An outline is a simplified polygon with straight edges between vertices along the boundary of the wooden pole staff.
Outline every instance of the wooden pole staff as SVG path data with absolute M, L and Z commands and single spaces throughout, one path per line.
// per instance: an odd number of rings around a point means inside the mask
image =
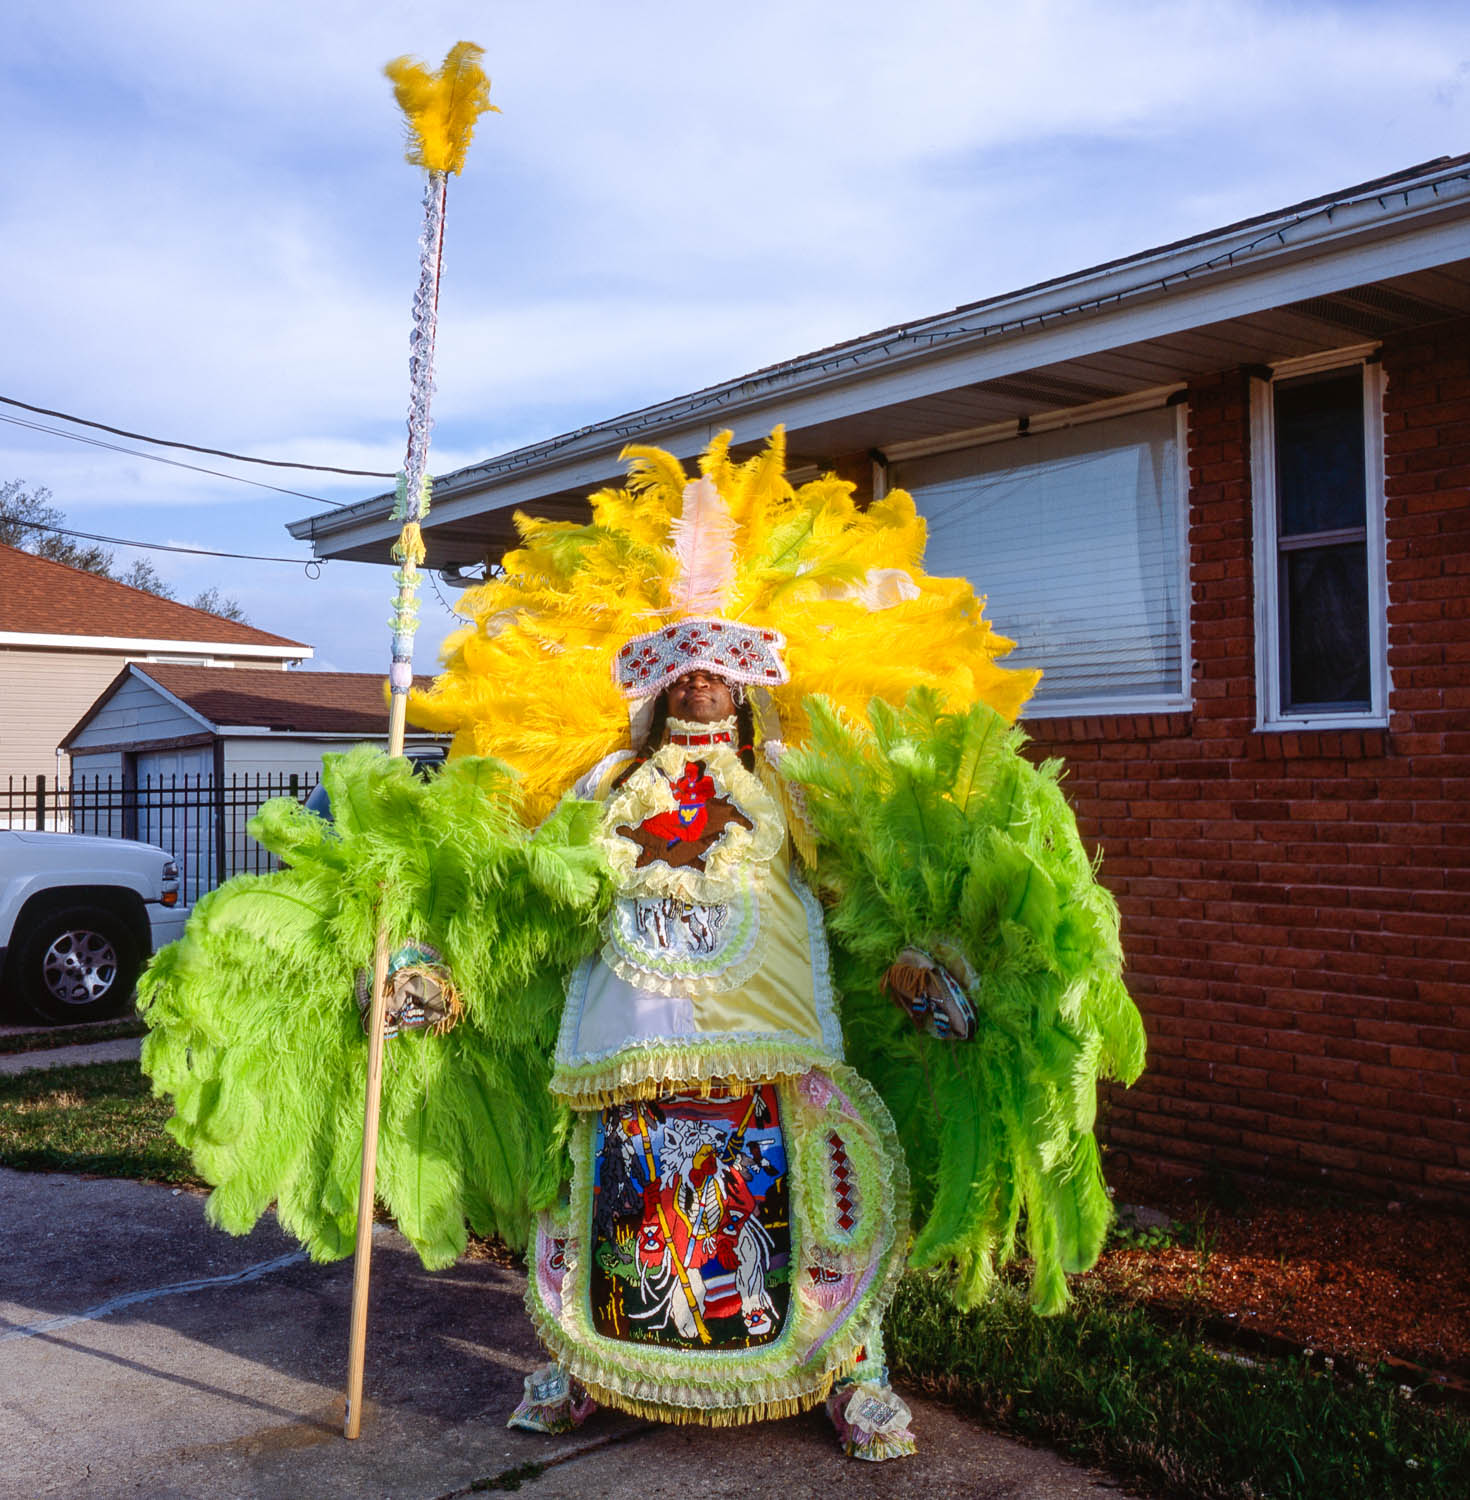
M 404 523 L 392 554 L 398 564 L 393 618 L 388 755 L 403 754 L 407 700 L 412 683 L 413 636 L 417 626 L 418 567 L 426 558 L 420 527 L 429 510 L 428 460 L 434 361 L 448 173 L 460 171 L 476 118 L 489 106 L 488 81 L 478 64 L 481 48 L 459 42 L 436 75 L 403 58 L 386 68 L 411 129 L 410 161 L 429 168 L 424 201 L 424 225 L 420 240 L 420 270 L 410 342 L 410 394 L 407 453 L 393 516 Z M 351 1310 L 344 1434 L 349 1440 L 359 1437 L 363 1388 L 390 942 L 386 916 L 380 914 L 375 946 L 372 1000 L 369 1015 L 363 1142 Z

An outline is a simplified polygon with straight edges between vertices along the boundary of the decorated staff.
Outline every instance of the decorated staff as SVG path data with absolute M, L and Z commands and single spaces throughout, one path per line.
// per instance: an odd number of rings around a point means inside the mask
M 434 356 L 448 175 L 460 172 L 478 117 L 489 109 L 489 81 L 479 64 L 482 48 L 464 41 L 451 48 L 437 74 L 404 56 L 385 67 L 409 129 L 408 162 L 427 169 L 418 284 L 414 299 L 410 354 L 410 394 L 407 451 L 392 517 L 403 524 L 392 554 L 396 562 L 390 688 L 389 756 L 402 755 L 417 617 L 418 568 L 426 556 L 420 528 L 429 511 L 431 483 L 428 472 Z M 380 922 L 376 939 L 368 1031 L 369 1043 L 344 1432 L 349 1440 L 359 1436 L 366 1332 L 389 959 L 387 922 Z

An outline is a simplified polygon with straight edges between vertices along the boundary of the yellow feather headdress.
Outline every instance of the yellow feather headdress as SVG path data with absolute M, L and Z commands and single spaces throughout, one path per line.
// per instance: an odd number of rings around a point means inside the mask
M 466 592 L 458 608 L 474 622 L 445 641 L 444 671 L 431 690 L 410 696 L 409 718 L 421 727 L 455 734 L 452 754 L 490 754 L 510 762 L 524 777 L 527 818 L 540 819 L 578 775 L 630 740 L 626 704 L 611 671 L 622 645 L 711 601 L 712 573 L 718 571 L 719 612 L 724 618 L 781 632 L 790 681 L 772 691 L 787 743 L 801 743 L 809 730 L 802 700 L 820 692 L 856 714 L 875 696 L 900 704 L 915 685 L 930 684 L 956 709 L 981 699 L 1013 721 L 1041 673 L 1003 668 L 996 662 L 1013 644 L 993 631 L 968 581 L 930 576 L 921 567 L 927 529 L 908 494 L 897 490 L 863 510 L 853 502 L 853 485 L 830 474 L 795 489 L 786 481 L 784 433 L 778 427 L 763 452 L 740 464 L 729 458 L 730 432 L 719 434 L 699 461 L 729 516 L 730 528 L 705 516 L 714 544 L 704 551 L 693 541 L 684 497 L 689 478 L 676 458 L 658 449 L 630 446 L 628 483 L 593 495 L 590 525 L 515 517 L 522 545 L 504 558 L 504 574 Z M 700 558 L 714 553 L 720 561 L 701 581 Z

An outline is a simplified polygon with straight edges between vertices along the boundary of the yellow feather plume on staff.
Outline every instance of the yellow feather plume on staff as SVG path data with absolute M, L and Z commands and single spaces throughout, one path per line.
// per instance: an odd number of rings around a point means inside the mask
M 450 50 L 437 74 L 407 55 L 386 64 L 384 71 L 393 82 L 395 98 L 406 118 L 411 141 L 405 158 L 412 164 L 443 172 L 459 174 L 479 116 L 486 111 L 499 112 L 489 101 L 490 81 L 478 62 L 484 50 L 471 42 L 459 42 Z
M 456 735 L 451 754 L 489 754 L 510 762 L 522 775 L 527 818 L 540 820 L 573 779 L 629 739 L 627 706 L 610 675 L 613 655 L 628 639 L 679 616 L 679 525 L 688 477 L 676 458 L 656 448 L 632 447 L 627 485 L 593 494 L 591 525 L 515 517 L 522 545 L 504 558 L 504 574 L 466 592 L 458 608 L 475 622 L 444 642 L 445 670 L 429 692 L 412 692 L 407 712 L 416 725 Z M 715 485 L 734 525 L 734 560 L 723 614 L 783 631 L 792 681 L 774 693 L 787 743 L 800 744 L 809 732 L 802 699 L 822 692 L 857 715 L 875 695 L 899 705 L 916 684 L 931 684 L 954 709 L 982 700 L 1013 721 L 1041 673 L 997 664 L 1013 643 L 995 633 L 968 581 L 924 573 L 925 524 L 907 493 L 898 490 L 863 510 L 853 502 L 853 485 L 830 474 L 795 489 L 786 481 L 784 433 L 778 428 L 763 452 L 740 464 L 729 458 L 730 433 L 717 436 L 700 460 L 700 469 Z

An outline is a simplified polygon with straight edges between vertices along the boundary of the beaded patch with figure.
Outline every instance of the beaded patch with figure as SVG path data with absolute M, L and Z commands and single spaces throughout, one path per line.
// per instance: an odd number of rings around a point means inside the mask
M 746 1092 L 717 1091 L 708 1097 L 679 1095 L 612 1106 L 601 1113 L 595 1145 L 590 1291 L 594 1328 L 608 1338 L 692 1348 L 750 1348 L 774 1340 L 784 1324 L 789 1298 L 790 1233 L 785 1142 L 775 1087 L 766 1083 Z
M 705 868 L 705 855 L 731 825 L 748 830 L 755 825 L 727 797 L 720 794 L 702 759 L 687 761 L 677 781 L 661 770 L 677 803 L 673 809 L 647 816 L 637 826 L 623 825 L 616 828 L 616 833 L 638 845 L 637 870 L 657 861 L 673 867 L 690 866 L 702 872 Z
M 633 771 L 609 799 L 602 816 L 599 840 L 624 898 L 672 897 L 687 903 L 719 905 L 738 891 L 762 884 L 765 870 L 785 841 L 785 827 L 778 807 L 758 778 L 744 768 L 732 746 L 716 743 L 692 753 L 690 746 L 664 745 Z

